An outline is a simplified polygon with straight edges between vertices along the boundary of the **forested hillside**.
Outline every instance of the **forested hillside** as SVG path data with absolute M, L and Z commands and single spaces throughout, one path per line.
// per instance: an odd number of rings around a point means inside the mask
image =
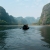
M 43 8 L 41 16 L 39 23 L 39 24 L 46 25 L 50 24 L 50 3 L 49 3 L 47 4 L 43 7 Z
M 39 20 L 39 18 L 35 19 L 34 17 L 26 17 L 24 18 L 20 16 L 19 17 L 15 17 L 11 15 L 8 14 L 5 9 L 1 6 L 0 7 L 0 25 L 19 25 L 30 24 L 37 23 Z
M 5 25 L 10 24 L 17 24 L 13 16 L 9 15 L 4 8 L 0 6 L 0 25 L 4 25 L 7 24 Z

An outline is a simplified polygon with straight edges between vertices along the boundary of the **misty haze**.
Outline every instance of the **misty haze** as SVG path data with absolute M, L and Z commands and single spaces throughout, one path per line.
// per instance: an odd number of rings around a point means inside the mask
M 50 0 L 7 0 L 3 1 L 5 0 L 0 0 L 0 50 L 50 50 Z

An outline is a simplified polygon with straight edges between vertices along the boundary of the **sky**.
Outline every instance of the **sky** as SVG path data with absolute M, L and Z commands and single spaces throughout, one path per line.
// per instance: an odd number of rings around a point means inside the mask
M 40 17 L 42 12 L 43 6 L 47 4 L 48 3 L 50 3 L 50 0 L 0 0 L 0 6 L 1 6 L 5 9 L 8 14 L 9 12 L 9 15 L 11 15 L 15 17 L 20 17 L 18 16 L 27 17 L 36 17 L 34 18 Z

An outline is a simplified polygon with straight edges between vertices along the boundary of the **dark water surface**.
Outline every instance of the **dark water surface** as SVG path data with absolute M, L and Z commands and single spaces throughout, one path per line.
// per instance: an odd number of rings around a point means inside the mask
M 50 50 L 50 26 L 30 26 L 30 29 L 29 29 L 25 31 L 23 30 L 19 27 L 14 27 L 16 28 L 12 27 L 2 27 L 4 26 L 0 27 L 0 50 Z

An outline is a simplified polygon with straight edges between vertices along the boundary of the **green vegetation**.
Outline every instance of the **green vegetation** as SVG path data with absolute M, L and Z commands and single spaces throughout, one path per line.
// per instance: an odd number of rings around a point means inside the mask
M 43 7 L 42 13 L 40 18 L 35 19 L 34 17 L 26 17 L 26 18 L 23 18 L 23 17 L 17 17 L 17 18 L 13 17 L 12 15 L 9 15 L 6 11 L 2 6 L 0 6 L 0 25 L 23 25 L 23 24 L 33 24 L 33 25 L 36 25 L 36 24 L 49 25 L 50 24 L 50 3 L 47 4 Z M 40 20 L 39 20 L 40 19 Z M 39 21 L 39 22 L 38 22 Z
M 13 16 L 9 15 L 4 8 L 0 6 L 0 25 L 4 25 L 11 24 L 17 24 Z
M 45 25 L 49 25 L 50 23 L 50 3 L 46 4 L 43 8 L 40 20 L 39 19 L 39 24 Z
M 34 17 L 27 17 L 25 18 L 21 17 L 17 17 L 17 18 L 12 16 L 11 14 L 10 16 L 2 6 L 0 6 L 0 25 L 17 25 L 30 24 L 37 23 L 39 20 L 39 18 L 35 19 Z

